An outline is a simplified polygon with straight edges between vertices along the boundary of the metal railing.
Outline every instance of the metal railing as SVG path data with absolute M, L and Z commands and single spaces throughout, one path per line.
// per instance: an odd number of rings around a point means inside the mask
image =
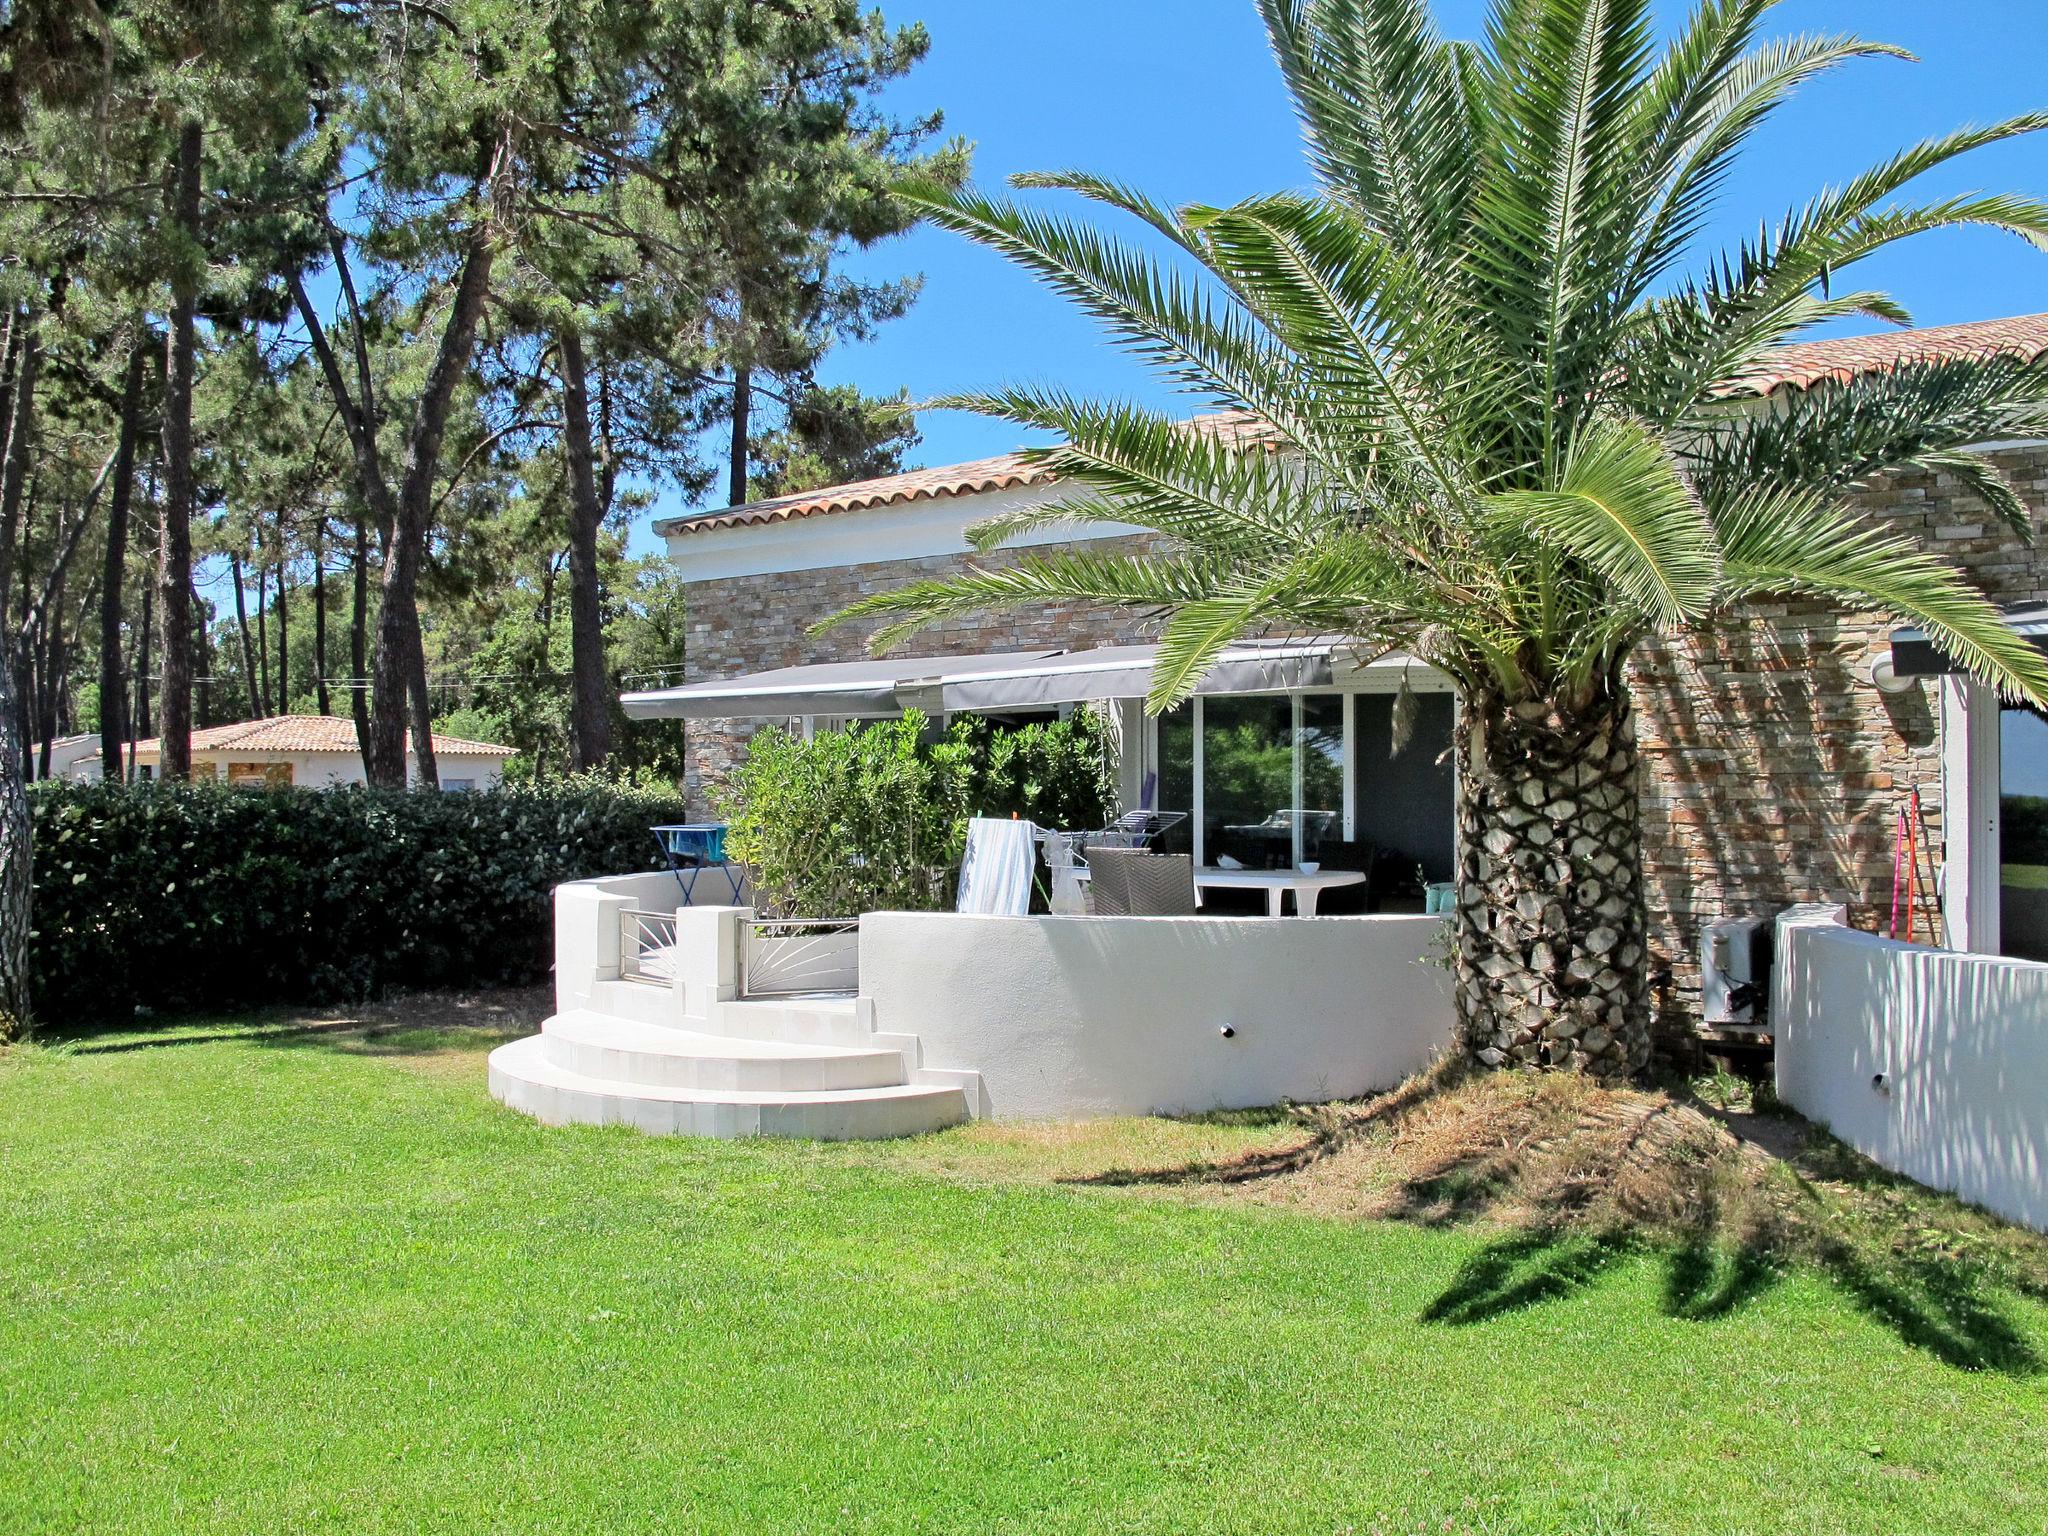
M 666 985 L 674 981 L 676 960 L 677 918 L 675 912 L 629 909 L 622 913 L 620 967 L 621 978 Z
M 742 997 L 766 997 L 811 994 L 841 994 L 858 990 L 857 944 L 859 919 L 772 919 L 747 922 L 740 926 L 739 982 Z

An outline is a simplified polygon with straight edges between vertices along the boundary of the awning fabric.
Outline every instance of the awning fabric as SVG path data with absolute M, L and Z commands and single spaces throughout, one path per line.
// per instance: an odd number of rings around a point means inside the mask
M 1907 627 L 1894 630 L 1890 638 L 1893 671 L 1899 677 L 1928 677 L 1952 674 L 1962 670 L 1940 650 L 1922 629 Z M 2048 653 L 2048 604 L 2031 603 L 2009 607 L 2005 611 L 2006 622 L 2015 634 L 2025 639 L 2038 650 Z
M 1150 644 L 1071 651 L 1030 651 L 966 657 L 888 658 L 777 669 L 737 679 L 624 695 L 622 702 L 629 718 L 731 718 L 804 716 L 891 716 L 913 706 L 930 714 L 1033 709 L 1085 701 L 1144 697 L 1158 649 Z M 1205 695 L 1275 692 L 1331 686 L 1335 640 L 1243 642 L 1226 649 L 1197 690 Z

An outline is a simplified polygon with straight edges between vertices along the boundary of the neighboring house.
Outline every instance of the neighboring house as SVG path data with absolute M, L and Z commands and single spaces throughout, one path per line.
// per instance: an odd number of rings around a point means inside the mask
M 1452 859 L 1451 700 L 1440 677 L 1396 658 L 1356 667 L 1339 640 L 1241 649 L 1191 704 L 1155 721 L 1140 710 L 1146 652 L 1093 649 L 1144 645 L 1156 628 L 1143 614 L 1056 607 L 947 620 L 907 645 L 911 660 L 869 660 L 862 628 L 813 633 L 811 626 L 864 594 L 1012 556 L 969 557 L 963 531 L 990 516 L 1055 499 L 1052 475 L 1013 454 L 656 523 L 690 590 L 685 687 L 627 697 L 629 715 L 693 719 L 686 787 L 700 809 L 756 729 L 893 713 L 904 704 L 1022 716 L 1113 700 L 1122 732 L 1125 799 L 1194 812 L 1186 837 L 1198 859 L 1254 863 L 1315 858 L 1334 870 L 1372 845 L 1398 874 L 1448 879 Z M 2048 926 L 2034 919 L 2035 885 L 2048 887 L 2048 724 L 1958 677 L 1894 675 L 1888 622 L 1791 599 L 1750 605 L 1746 619 L 1642 648 L 1633 669 L 1644 758 L 1645 873 L 1667 1017 L 1697 1017 L 1701 925 L 1720 916 L 1766 916 L 1796 901 L 1840 902 L 1867 928 L 1889 920 L 1900 815 L 1917 789 L 1939 877 L 1923 872 L 1922 934 L 1937 917 L 1955 946 L 2048 959 Z M 2048 600 L 2044 559 L 1945 475 L 1879 479 L 1859 494 L 1872 516 L 1940 547 L 2001 604 Z M 1725 393 L 1752 403 L 1908 358 L 2002 351 L 2032 358 L 2048 353 L 2048 316 L 1795 345 Z M 2041 521 L 2048 510 L 2048 444 L 1985 444 Z M 1405 678 L 1421 703 L 1410 745 L 1393 752 L 1394 699 Z M 1089 540 L 1130 538 L 1135 530 L 1088 528 Z M 1077 531 L 1046 530 L 1041 545 L 1076 541 Z
M 191 753 L 194 777 L 217 777 L 237 786 L 323 787 L 367 782 L 353 721 L 343 717 L 289 715 L 208 728 L 192 732 Z M 446 790 L 482 790 L 501 782 L 505 761 L 515 749 L 436 734 L 432 739 L 441 787 Z M 135 756 L 139 777 L 155 777 L 159 760 L 159 742 L 154 739 L 136 743 Z M 416 777 L 413 755 L 407 748 L 408 780 Z
M 79 782 L 97 781 L 101 776 L 101 739 L 96 733 L 74 735 L 57 738 L 51 742 L 47 773 L 41 768 L 41 741 L 31 741 L 28 748 L 31 769 L 37 776 Z

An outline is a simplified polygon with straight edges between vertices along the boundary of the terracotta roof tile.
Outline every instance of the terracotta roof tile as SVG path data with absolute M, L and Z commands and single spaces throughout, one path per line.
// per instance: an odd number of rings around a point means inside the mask
M 1729 381 L 1715 392 L 1725 398 L 1759 397 L 1785 390 L 1804 390 L 1831 379 L 1842 380 L 1895 367 L 1902 362 L 1936 357 L 2008 354 L 2030 361 L 2048 354 L 2048 314 L 1973 323 L 1905 330 L 1790 345 L 1777 350 L 1768 362 Z M 716 529 L 784 522 L 854 510 L 1047 483 L 1057 478 L 1050 469 L 1019 452 L 826 488 L 655 522 L 654 531 L 661 535 L 689 534 Z M 1190 425 L 1254 440 L 1261 435 L 1255 420 L 1241 413 L 1225 412 L 1194 418 Z
M 195 753 L 236 749 L 248 751 L 302 753 L 358 753 L 358 744 L 352 720 L 343 717 L 290 715 L 201 729 L 192 732 L 191 745 Z M 431 738 L 436 756 L 510 757 L 516 749 L 437 734 Z M 137 753 L 156 753 L 159 749 L 158 738 L 137 742 Z
M 2048 314 L 1981 322 L 1904 330 L 1794 344 L 1778 349 L 1765 363 L 1730 380 L 1716 392 L 1726 398 L 1757 397 L 1788 390 L 1805 390 L 1827 381 L 1844 382 L 1865 374 L 1887 371 L 1904 363 L 1943 358 L 2006 355 L 2030 362 L 2048 354 Z

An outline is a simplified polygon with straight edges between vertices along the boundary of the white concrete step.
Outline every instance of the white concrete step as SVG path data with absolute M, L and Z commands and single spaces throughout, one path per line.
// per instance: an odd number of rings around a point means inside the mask
M 785 1041 L 824 1045 L 865 1046 L 873 1041 L 873 1030 L 860 1016 L 853 996 L 819 995 L 759 1000 L 737 1000 L 718 1003 L 714 1026 L 719 1032 L 737 1038 Z
M 873 1139 L 925 1133 L 964 1121 L 969 1113 L 963 1092 L 954 1086 L 901 1085 L 805 1092 L 692 1088 L 623 1083 L 570 1071 L 550 1058 L 546 1034 L 520 1039 L 493 1051 L 489 1059 L 489 1091 L 504 1103 L 548 1123 L 626 1124 L 651 1133 L 733 1138 L 759 1135 L 824 1139 Z
M 862 1048 L 706 1034 L 630 1020 L 590 1011 L 574 1011 L 553 1016 L 542 1025 L 547 1059 L 581 1076 L 628 1084 L 716 1090 L 733 1089 L 791 1092 L 815 1092 L 903 1085 L 908 1065 L 900 1051 L 881 1047 Z
M 681 1023 L 678 999 L 673 987 L 635 980 L 604 980 L 594 986 L 588 999 L 590 1009 L 612 1016 L 649 1024 L 662 1025 Z

